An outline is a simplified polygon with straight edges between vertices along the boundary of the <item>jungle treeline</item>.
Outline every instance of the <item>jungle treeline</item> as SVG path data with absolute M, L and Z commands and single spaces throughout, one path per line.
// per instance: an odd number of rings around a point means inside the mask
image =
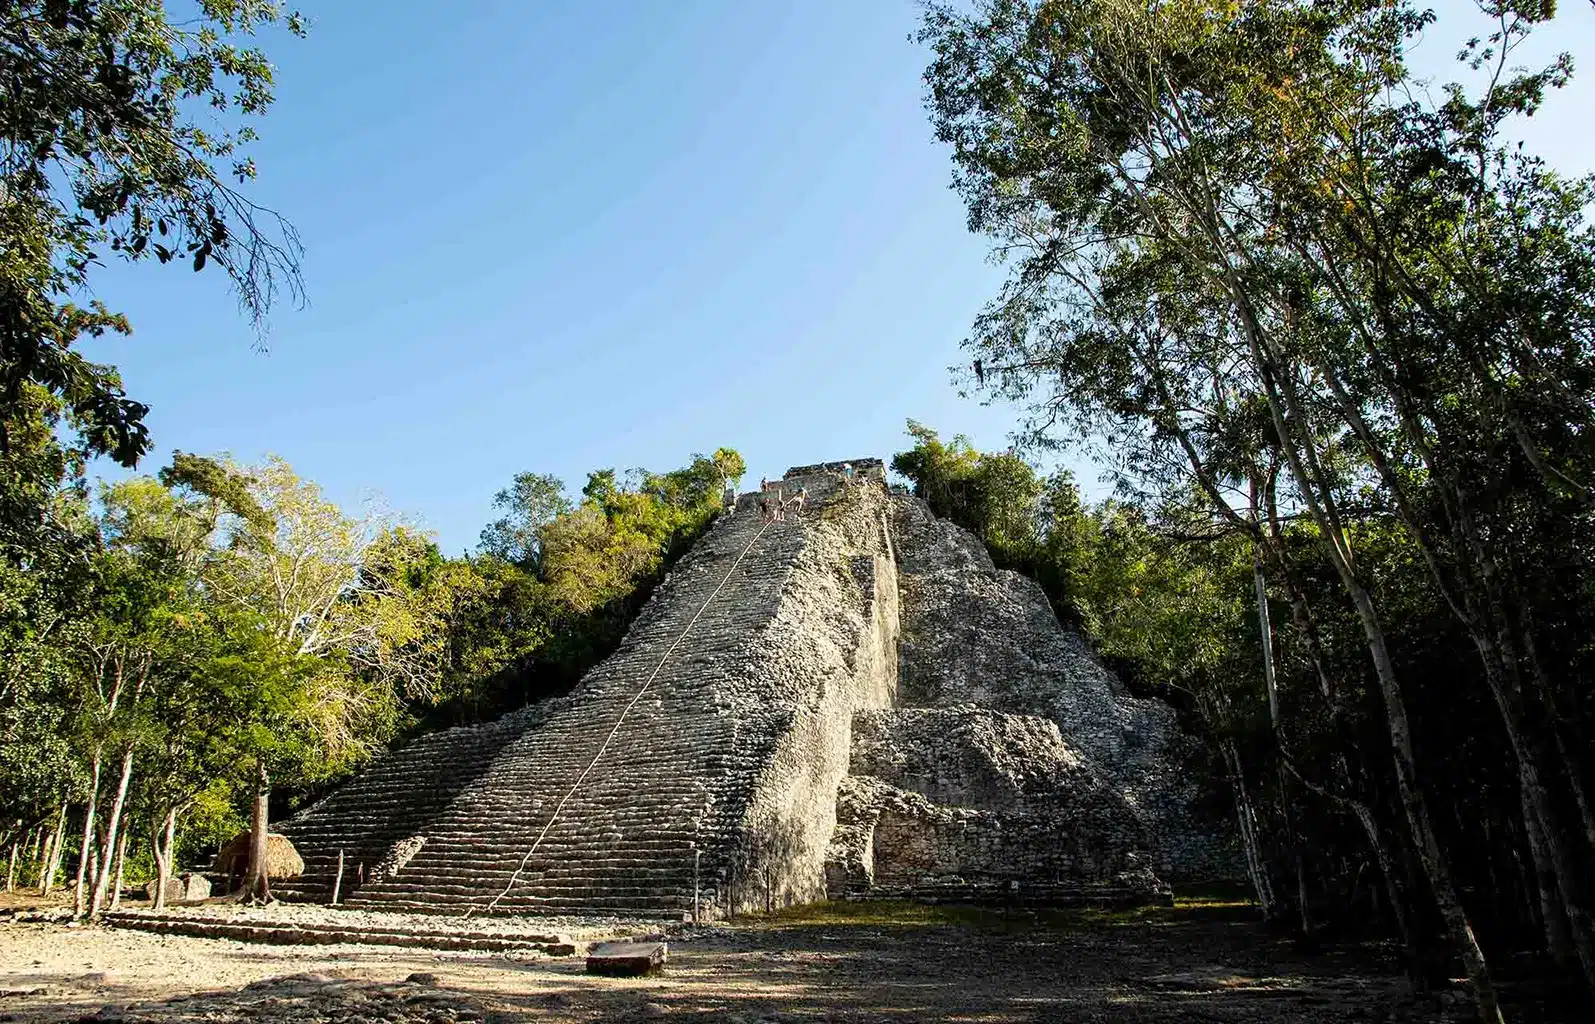
M 1140 679 L 1184 694 L 1234 792 L 1257 899 L 1310 934 L 1336 921 L 1376 920 L 1402 938 L 1415 979 L 1463 971 L 1485 1021 L 1500 1019 L 1494 974 L 1520 968 L 1525 950 L 1574 988 L 1595 989 L 1595 824 L 1590 783 L 1592 505 L 1595 501 L 1595 241 L 1586 219 L 1595 181 L 1561 174 L 1515 140 L 1516 126 L 1573 75 L 1570 54 L 1522 68 L 1523 44 L 1552 22 L 1554 3 L 1447 5 L 1441 28 L 1467 36 L 1452 85 L 1417 81 L 1409 52 L 1436 29 L 1434 12 L 1397 0 L 1167 0 L 982 0 L 929 7 L 919 39 L 931 49 L 925 100 L 975 231 L 990 237 L 1009 275 L 970 332 L 968 382 L 978 395 L 1029 409 L 1021 450 L 1076 445 L 1119 481 L 1117 500 L 1080 514 L 1063 483 L 1032 480 L 1018 461 L 925 440 L 901 465 L 933 501 L 983 533 L 1003 559 L 1038 576 L 1110 654 L 1130 661 Z
M 160 472 L 90 489 L 74 464 L 9 491 L 0 597 L 0 824 L 7 888 L 72 886 L 77 912 L 92 916 L 115 904 L 127 881 L 165 880 L 175 864 L 208 866 L 217 845 L 246 828 L 264 846 L 273 815 L 301 804 L 394 743 L 430 729 L 487 719 L 566 689 L 615 646 L 659 578 L 719 511 L 722 489 L 742 473 L 740 457 L 725 448 L 668 473 L 595 471 L 574 501 L 555 477 L 521 473 L 496 499 L 504 515 L 484 529 L 477 551 L 448 558 L 428 536 L 390 515 L 350 516 L 278 458 L 254 466 L 180 453 Z M 47 460 L 61 455 L 49 403 L 41 400 L 28 455 Z M 252 873 L 244 886 L 255 897 L 269 896 L 267 879 Z

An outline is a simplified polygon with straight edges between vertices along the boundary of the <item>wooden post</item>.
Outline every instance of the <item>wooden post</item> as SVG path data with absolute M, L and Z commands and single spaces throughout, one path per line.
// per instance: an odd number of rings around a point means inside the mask
M 339 901 L 341 888 L 341 879 L 344 868 L 344 852 L 341 847 L 338 852 L 337 871 L 331 901 L 333 905 L 337 905 Z
M 695 925 L 700 923 L 700 872 L 701 850 L 694 849 L 694 888 L 693 921 Z

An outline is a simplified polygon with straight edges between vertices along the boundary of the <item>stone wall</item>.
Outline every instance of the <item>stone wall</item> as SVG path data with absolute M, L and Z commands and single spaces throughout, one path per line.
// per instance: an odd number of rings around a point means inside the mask
M 274 891 L 283 898 L 306 900 L 330 898 L 341 851 L 345 865 L 344 892 L 357 888 L 401 844 L 420 831 L 488 770 L 505 746 L 548 717 L 560 704 L 552 700 L 504 716 L 490 723 L 452 728 L 425 735 L 376 759 L 355 778 L 273 829 L 291 838 L 307 865 L 301 877 L 273 883 Z
M 1127 801 L 1066 744 L 1055 723 L 1042 717 L 1005 714 L 975 707 L 862 711 L 854 717 L 852 771 L 839 800 L 839 826 L 828 867 L 833 895 L 881 894 L 981 884 L 1002 889 L 1051 887 L 1062 895 L 1113 888 L 1131 902 L 1161 899 L 1165 889 L 1149 869 L 1146 831 Z
M 814 503 L 803 521 L 806 542 L 790 573 L 781 609 L 760 638 L 759 649 L 769 663 L 798 671 L 802 680 L 777 698 L 780 716 L 768 762 L 754 784 L 737 845 L 727 863 L 718 900 L 723 912 L 761 910 L 824 898 L 826 894 L 825 858 L 836 823 L 836 792 L 849 767 L 851 722 L 858 709 L 889 707 L 896 699 L 898 630 L 897 578 L 889 531 L 890 501 L 877 482 L 859 482 L 849 489 L 838 485 L 828 465 L 792 469 L 782 481 L 787 490 L 806 485 Z
M 899 701 L 905 707 L 941 708 L 975 706 L 1018 715 L 1040 716 L 1055 723 L 1068 744 L 1125 802 L 1146 828 L 1152 865 L 1166 881 L 1238 876 L 1238 853 L 1227 822 L 1205 821 L 1191 810 L 1199 795 L 1187 767 L 1198 754 L 1193 741 L 1179 730 L 1174 709 L 1162 702 L 1131 697 L 1076 632 L 1061 625 L 1040 585 L 1016 573 L 996 569 L 976 536 L 934 516 L 918 498 L 896 496 L 894 526 L 901 567 L 902 632 Z

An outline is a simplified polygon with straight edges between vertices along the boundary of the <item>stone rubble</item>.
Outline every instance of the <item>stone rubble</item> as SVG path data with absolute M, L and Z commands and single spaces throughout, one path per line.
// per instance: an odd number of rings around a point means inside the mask
M 982 708 L 1011 715 L 1032 716 L 1054 721 L 1067 748 L 1099 779 L 1122 798 L 1144 834 L 1148 864 L 1165 882 L 1241 877 L 1237 845 L 1227 823 L 1206 822 L 1191 809 L 1199 795 L 1189 766 L 1201 755 L 1195 741 L 1179 729 L 1174 709 L 1163 702 L 1130 696 L 1075 630 L 1062 626 L 1040 585 L 1014 572 L 996 569 L 977 538 L 959 527 L 935 518 L 921 500 L 899 495 L 893 524 L 901 565 L 900 706 L 907 708 Z M 1132 840 L 1133 831 L 1118 831 L 1107 845 Z

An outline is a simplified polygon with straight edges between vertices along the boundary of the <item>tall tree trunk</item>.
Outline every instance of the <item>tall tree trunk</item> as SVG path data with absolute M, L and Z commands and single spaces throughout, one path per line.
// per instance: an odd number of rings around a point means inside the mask
M 1587 846 L 1590 850 L 1595 851 L 1595 812 L 1588 797 L 1582 775 L 1583 767 L 1579 760 L 1573 757 L 1563 734 L 1561 719 L 1558 715 L 1558 721 L 1551 724 L 1558 754 L 1562 761 L 1565 773 L 1569 781 L 1570 788 L 1579 812 Z
M 124 876 L 126 857 L 131 832 L 131 828 L 124 824 L 118 841 L 115 873 L 109 905 L 110 910 L 118 909 L 121 901 L 124 885 Z
M 174 806 L 167 810 L 163 823 L 158 829 L 152 819 L 151 838 L 153 852 L 157 870 L 156 891 L 153 910 L 159 911 L 165 909 L 167 884 L 172 875 L 172 857 L 175 838 L 175 830 L 178 808 Z
M 68 804 L 67 798 L 64 793 L 58 813 L 56 825 L 46 848 L 46 853 L 41 862 L 42 875 L 39 881 L 39 892 L 41 896 L 48 896 L 52 891 L 63 853 Z
M 1474 508 L 1472 482 L 1436 456 L 1424 439 L 1423 428 L 1393 382 L 1386 381 L 1405 429 L 1439 491 L 1455 548 L 1468 554 L 1456 568 L 1457 580 L 1448 579 L 1427 533 L 1362 412 L 1330 366 L 1320 363 L 1318 368 L 1391 493 L 1431 575 L 1457 620 L 1464 626 L 1480 655 L 1487 684 L 1510 740 L 1521 786 L 1523 811 L 1538 818 L 1538 825 L 1527 828 L 1542 910 L 1557 901 L 1562 905 L 1545 919 L 1548 940 L 1560 942 L 1564 933 L 1576 958 L 1587 988 L 1595 992 L 1595 928 L 1587 910 L 1582 875 L 1568 846 L 1569 837 L 1546 785 L 1555 776 L 1547 745 L 1530 720 L 1530 696 L 1523 680 L 1527 673 L 1547 698 L 1539 717 L 1552 719 L 1550 729 L 1556 731 L 1550 696 L 1556 688 L 1538 666 L 1532 625 L 1511 610 L 1524 608 L 1497 548 L 1490 543 Z M 1559 959 L 1566 950 L 1550 950 Z
M 1238 753 L 1232 741 L 1226 740 L 1222 744 L 1224 758 L 1229 771 L 1238 824 L 1242 840 L 1249 878 L 1265 920 L 1272 920 L 1276 911 L 1273 891 L 1267 874 L 1266 864 L 1257 832 L 1255 814 L 1247 791 Z
M 1399 689 L 1385 639 L 1369 596 L 1359 583 L 1352 582 L 1353 597 L 1372 650 L 1383 697 L 1396 772 L 1398 794 L 1411 829 L 1415 850 L 1454 945 L 1458 948 L 1474 993 L 1482 1024 L 1504 1024 L 1501 1012 L 1486 960 L 1454 884 L 1448 859 L 1439 844 L 1416 774 L 1415 755 L 1403 696 Z
M 24 886 L 28 885 L 26 872 L 28 865 L 32 866 L 35 872 L 35 884 L 38 874 L 42 870 L 41 847 L 48 829 L 48 817 L 31 831 L 29 839 L 23 852 L 24 862 L 24 869 L 20 876 L 21 880 L 20 884 Z
M 102 748 L 96 745 L 91 764 L 91 784 L 88 802 L 85 808 L 74 895 L 74 917 L 82 917 L 87 909 L 87 895 L 85 887 L 88 879 L 90 863 L 94 856 L 94 829 L 102 762 Z
M 1267 592 L 1267 584 L 1260 553 L 1254 548 L 1254 581 L 1264 680 L 1272 729 L 1279 751 L 1283 756 L 1285 745 L 1280 713 L 1273 638 Z M 1297 886 L 1297 900 L 1302 935 L 1306 937 L 1313 929 L 1307 890 L 1305 865 L 1301 847 L 1302 840 L 1294 828 L 1290 807 L 1290 797 L 1286 774 L 1282 772 L 1278 774 L 1281 818 L 1292 846 Z M 1255 485 L 1252 491 L 1252 507 L 1257 508 L 1258 496 Z
M 1254 582 L 1257 605 L 1257 614 L 1261 643 L 1264 680 L 1272 728 L 1277 738 L 1281 730 L 1277 691 L 1277 681 L 1270 611 L 1268 604 L 1266 578 L 1264 574 L 1260 554 L 1254 550 Z
M 1311 422 L 1298 399 L 1291 373 L 1281 371 L 1249 299 L 1230 268 L 1229 275 L 1236 310 L 1261 379 L 1277 437 L 1323 541 L 1323 545 L 1358 615 L 1374 665 L 1385 709 L 1399 797 L 1412 834 L 1415 849 L 1450 936 L 1462 958 L 1482 1024 L 1504 1024 L 1488 964 L 1453 881 L 1449 861 L 1439 843 L 1417 776 L 1415 754 L 1405 702 L 1374 600 L 1357 573 L 1332 488 L 1327 483 L 1317 456 Z
M 1523 819 L 1539 903 L 1539 915 L 1547 950 L 1556 964 L 1564 970 L 1573 970 L 1577 957 L 1565 909 L 1561 903 L 1540 819 L 1529 802 L 1526 789 L 1520 787 L 1521 804 Z
M 263 759 L 258 759 L 256 792 L 252 811 L 249 865 L 243 885 L 244 894 L 248 899 L 264 902 L 272 899 L 267 868 L 270 779 Z
M 134 759 L 134 746 L 129 742 L 124 752 L 117 790 L 106 826 L 106 832 L 101 859 L 101 873 L 94 891 L 90 912 L 91 916 L 97 916 L 103 907 L 106 899 L 108 888 L 115 865 L 116 845 L 119 839 L 121 823 Z
M 1398 882 L 1394 864 L 1371 808 L 1360 801 L 1350 801 L 1354 814 L 1362 828 L 1376 857 L 1407 958 L 1409 977 L 1419 992 L 1428 988 L 1428 980 L 1416 934 L 1409 919 L 1406 900 Z

